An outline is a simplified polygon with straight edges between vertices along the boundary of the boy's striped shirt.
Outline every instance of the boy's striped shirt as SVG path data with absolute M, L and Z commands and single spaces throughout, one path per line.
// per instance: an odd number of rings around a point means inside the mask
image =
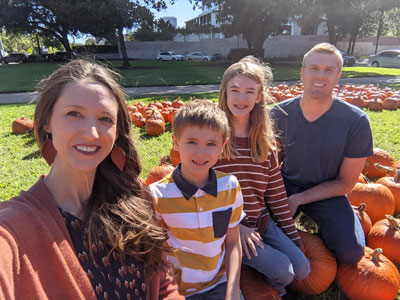
M 218 284 L 226 281 L 224 257 L 225 253 L 225 238 L 227 229 L 236 227 L 244 217 L 243 208 L 243 200 L 239 184 L 235 176 L 210 170 L 210 174 L 212 178 L 203 189 L 198 189 L 186 181 L 180 173 L 179 165 L 173 173 L 158 182 L 151 184 L 150 188 L 155 204 L 155 208 L 168 232 L 169 238 L 168 242 L 175 252 L 167 257 L 174 267 L 175 278 L 179 285 L 180 294 L 190 295 L 209 290 Z M 183 184 L 192 186 L 188 190 Z
M 227 160 L 225 159 L 219 160 L 213 168 L 216 170 L 235 175 L 239 181 L 242 191 L 244 202 L 244 211 L 246 216 L 242 224 L 255 229 L 262 233 L 266 231 L 270 216 L 266 205 L 268 205 L 269 209 L 279 226 L 293 242 L 299 245 L 302 243 L 293 220 L 290 214 L 290 209 L 288 205 L 287 196 L 276 156 L 272 153 L 268 156 L 267 160 L 261 163 L 252 161 L 249 145 L 248 138 L 241 138 L 235 137 L 234 142 L 239 154 L 235 159 Z

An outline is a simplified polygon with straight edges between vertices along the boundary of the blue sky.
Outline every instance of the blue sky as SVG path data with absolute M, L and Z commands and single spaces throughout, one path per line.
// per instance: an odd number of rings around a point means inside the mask
M 156 19 L 166 16 L 172 16 L 177 18 L 177 23 L 178 27 L 184 27 L 186 21 L 195 17 L 201 13 L 201 9 L 197 8 L 193 11 L 193 6 L 189 0 L 176 0 L 173 6 L 167 0 L 167 5 L 168 5 L 167 9 L 159 12 L 155 10 L 151 10 L 153 13 Z M 84 35 L 79 38 L 75 38 L 75 42 L 83 44 L 87 38 L 91 38 L 91 36 Z M 74 38 L 69 36 L 70 42 L 74 42 Z
M 190 2 L 189 0 L 175 0 L 175 1 L 174 5 L 169 4 L 167 0 L 168 7 L 167 9 L 160 12 L 159 12 L 152 10 L 152 11 L 157 19 L 161 17 L 168 16 L 172 16 L 177 18 L 177 23 L 178 27 L 182 27 L 186 24 L 184 22 L 190 19 L 195 17 L 201 13 L 201 9 L 199 9 L 193 10 L 193 6 Z

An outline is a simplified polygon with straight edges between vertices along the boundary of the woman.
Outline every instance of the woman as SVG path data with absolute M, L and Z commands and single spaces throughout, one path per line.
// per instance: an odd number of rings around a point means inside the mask
M 41 83 L 41 96 L 35 112 L 34 132 L 42 155 L 51 167 L 49 174 L 40 178 L 29 190 L 10 200 L 0 204 L 0 299 L 182 299 L 167 271 L 168 267 L 162 258 L 167 235 L 157 224 L 150 202 L 143 197 L 147 192 L 139 180 L 140 166 L 137 151 L 130 137 L 130 120 L 123 94 L 120 87 L 113 78 L 115 74 L 101 66 L 84 61 L 74 61 L 57 70 Z

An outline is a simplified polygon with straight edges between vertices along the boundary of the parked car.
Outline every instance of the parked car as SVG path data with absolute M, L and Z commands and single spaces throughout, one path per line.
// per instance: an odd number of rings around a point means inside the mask
M 346 66 L 354 66 L 356 61 L 356 57 L 352 55 L 347 55 L 344 51 L 339 49 L 340 54 L 341 53 L 343 60 L 343 65 Z
M 219 53 L 216 53 L 212 55 L 214 61 L 220 60 L 224 60 L 225 59 L 224 55 L 223 55 Z
M 160 51 L 158 54 L 156 59 L 160 61 L 183 61 L 184 57 L 183 55 L 179 55 L 174 53 L 175 52 L 169 51 Z
M 400 68 L 400 50 L 384 50 L 386 51 L 382 51 L 375 55 L 371 55 L 368 60 L 368 65 L 372 66 L 373 67 L 391 67 Z
M 204 61 L 206 62 L 211 61 L 213 60 L 213 56 L 207 55 L 201 52 L 193 52 L 188 54 L 187 54 L 185 58 L 188 61 Z
M 28 58 L 26 54 L 22 53 L 12 53 L 6 56 L 1 58 L 1 64 L 7 64 L 11 62 L 13 62 L 26 63 L 28 60 Z
M 47 54 L 46 59 L 46 61 L 51 62 L 65 62 L 69 60 L 74 59 L 76 58 L 76 54 L 74 52 L 70 52 L 61 51 L 50 54 Z

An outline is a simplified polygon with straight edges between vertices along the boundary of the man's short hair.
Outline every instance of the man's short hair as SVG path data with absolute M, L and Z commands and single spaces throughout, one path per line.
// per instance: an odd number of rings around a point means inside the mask
M 302 67 L 305 67 L 305 63 L 308 56 L 312 53 L 323 53 L 335 55 L 338 59 L 339 63 L 339 70 L 341 70 L 343 65 L 343 58 L 340 52 L 334 45 L 327 43 L 320 43 L 316 45 L 304 55 L 302 63 Z
M 195 126 L 209 128 L 220 131 L 222 136 L 224 140 L 230 136 L 230 128 L 225 112 L 220 109 L 217 104 L 205 99 L 201 100 L 196 100 L 190 101 L 179 110 L 174 117 L 172 127 L 174 135 L 178 138 L 180 137 L 182 133 L 184 128 L 188 126 Z

